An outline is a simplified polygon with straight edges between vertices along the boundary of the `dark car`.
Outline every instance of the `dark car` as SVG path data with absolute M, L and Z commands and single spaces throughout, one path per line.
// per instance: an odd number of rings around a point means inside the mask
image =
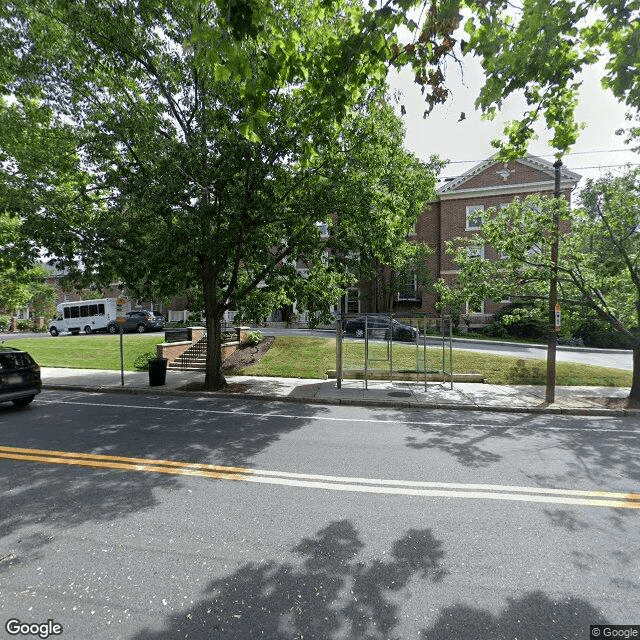
M 366 319 L 366 327 L 369 333 L 369 338 L 374 338 L 389 339 L 390 331 L 390 326 L 393 339 L 413 341 L 419 336 L 419 330 L 415 327 L 401 323 L 391 318 L 387 315 L 369 315 Z M 361 316 L 356 318 L 348 320 L 345 324 L 345 333 L 353 335 L 356 337 L 364 337 L 365 333 L 365 316 Z
M 135 331 L 139 333 L 143 333 L 147 331 L 158 331 L 164 329 L 165 323 L 165 318 L 161 315 L 155 315 L 152 311 L 142 310 L 140 311 L 130 311 L 125 314 L 126 319 L 123 325 L 123 331 Z M 108 323 L 107 328 L 108 332 L 114 334 L 120 332 L 120 324 L 116 321 Z
M 27 352 L 0 344 L 0 402 L 11 402 L 20 408 L 29 404 L 41 390 L 40 367 Z

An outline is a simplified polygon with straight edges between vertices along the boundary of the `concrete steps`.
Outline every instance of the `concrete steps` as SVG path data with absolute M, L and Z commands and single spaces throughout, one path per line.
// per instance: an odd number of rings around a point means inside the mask
M 173 370 L 205 371 L 206 367 L 206 359 L 207 337 L 206 335 L 190 347 L 174 361 L 168 364 L 168 369 Z

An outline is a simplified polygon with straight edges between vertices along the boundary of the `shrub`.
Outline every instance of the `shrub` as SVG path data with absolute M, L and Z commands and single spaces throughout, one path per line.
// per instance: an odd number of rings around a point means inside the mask
M 138 355 L 134 360 L 134 366 L 136 370 L 143 371 L 148 371 L 148 361 L 156 358 L 157 353 L 155 348 Z
M 29 320 L 18 320 L 16 324 L 16 328 L 20 331 L 36 331 L 37 329 L 35 323 Z
M 589 314 L 586 314 L 572 319 L 571 326 L 573 336 L 583 339 L 584 346 L 596 348 L 629 349 L 633 348 L 633 343 L 631 339 L 617 332 L 607 323 Z M 640 335 L 638 328 L 631 330 L 636 335 Z
M 501 338 L 505 338 L 509 336 L 509 333 L 507 329 L 500 321 L 495 321 L 491 324 L 486 326 L 482 328 L 482 334 L 489 337 Z
M 0 331 L 6 331 L 9 329 L 10 323 L 10 316 L 0 315 Z
M 625 349 L 631 349 L 634 343 L 627 337 L 611 329 L 599 328 L 601 329 L 592 329 L 582 330 L 579 336 L 583 341 L 585 346 L 596 348 Z
M 247 337 L 244 343 L 250 346 L 255 346 L 262 342 L 264 338 L 263 334 L 259 331 L 252 331 L 247 333 Z
M 537 339 L 545 336 L 547 332 L 548 317 L 546 312 L 539 303 L 529 303 L 517 302 L 508 304 L 497 312 L 494 317 L 494 323 L 499 323 L 504 327 L 508 335 L 522 338 Z

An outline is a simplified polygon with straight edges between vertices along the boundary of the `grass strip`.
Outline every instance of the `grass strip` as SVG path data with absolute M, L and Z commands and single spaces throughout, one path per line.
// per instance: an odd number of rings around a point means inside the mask
M 300 337 L 277 337 L 273 345 L 262 359 L 253 366 L 234 372 L 243 375 L 312 378 L 323 378 L 327 370 L 336 368 L 335 351 L 335 340 Z M 499 384 L 544 385 L 546 381 L 546 361 L 480 353 L 453 349 L 453 371 L 460 373 L 480 373 L 488 383 Z M 556 383 L 561 386 L 596 386 L 627 387 L 631 385 L 631 371 L 573 363 L 557 362 Z M 411 369 L 416 367 L 416 346 L 393 343 L 393 369 Z M 344 341 L 343 346 L 345 368 L 364 368 L 364 342 Z M 442 369 L 442 348 L 427 348 L 427 369 Z M 386 358 L 386 345 L 369 344 L 369 356 L 375 358 Z M 377 361 L 372 368 L 383 369 L 383 363 Z M 422 347 L 417 356 L 422 367 Z M 449 368 L 449 361 L 444 365 Z
M 27 350 L 40 366 L 49 367 L 114 370 L 120 370 L 120 335 L 98 335 L 64 336 L 20 339 L 7 341 L 5 345 Z M 136 371 L 136 363 L 156 355 L 155 345 L 164 341 L 164 332 L 152 334 L 127 334 L 123 335 L 124 369 L 128 371 Z
M 112 370 L 120 370 L 119 336 L 105 335 L 67 336 L 12 340 L 5 344 L 27 350 L 42 367 L 90 368 Z M 253 366 L 237 370 L 232 373 L 243 375 L 308 378 L 322 379 L 327 371 L 336 367 L 335 350 L 335 339 L 285 336 L 277 338 L 265 356 Z M 472 352 L 454 348 L 453 357 L 453 371 L 460 373 L 480 373 L 490 384 L 515 384 L 544 385 L 546 380 L 546 361 Z M 572 363 L 558 362 L 556 383 L 561 386 L 590 386 L 629 387 L 631 383 L 631 371 Z M 124 334 L 125 370 L 134 371 L 136 362 L 155 355 L 155 344 L 163 342 L 164 334 Z M 393 343 L 393 369 L 413 369 L 416 365 L 416 346 Z M 364 342 L 345 341 L 343 345 L 345 368 L 364 368 Z M 427 369 L 442 369 L 442 348 L 427 348 Z M 386 344 L 369 344 L 370 358 L 386 359 Z M 376 362 L 372 368 L 384 369 L 384 362 Z M 417 358 L 422 365 L 422 348 Z

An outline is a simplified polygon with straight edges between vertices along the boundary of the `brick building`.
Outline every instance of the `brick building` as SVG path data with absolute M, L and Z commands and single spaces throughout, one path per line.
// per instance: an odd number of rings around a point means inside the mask
M 408 239 L 418 242 L 425 242 L 436 250 L 426 263 L 435 283 L 441 276 L 447 283 L 454 283 L 457 271 L 456 266 L 445 250 L 445 243 L 458 237 L 469 237 L 479 230 L 484 210 L 510 203 L 516 198 L 523 199 L 530 195 L 535 194 L 552 197 L 554 193 L 555 170 L 552 163 L 536 156 L 529 156 L 507 163 L 499 162 L 492 156 L 458 177 L 449 180 L 437 189 L 437 198 L 427 204 L 416 225 L 415 232 Z M 396 314 L 419 312 L 432 314 L 436 313 L 437 294 L 420 292 L 415 274 L 407 274 L 389 304 L 389 297 L 383 300 L 380 293 L 380 281 L 361 285 L 350 292 L 351 303 L 349 312 L 385 312 L 391 306 Z M 489 321 L 498 306 L 488 301 L 479 309 L 466 309 L 474 324 L 482 324 Z M 564 195 L 570 203 L 572 191 L 576 186 L 581 176 L 563 167 L 561 173 L 561 187 Z M 480 247 L 474 248 L 484 259 L 496 260 L 500 258 L 492 247 Z M 388 276 L 381 274 L 382 279 Z

